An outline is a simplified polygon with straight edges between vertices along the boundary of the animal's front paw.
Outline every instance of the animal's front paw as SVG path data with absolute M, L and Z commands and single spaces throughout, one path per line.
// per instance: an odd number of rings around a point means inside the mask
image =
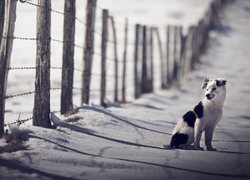
M 207 147 L 207 151 L 217 151 L 217 149 L 212 147 Z
M 202 150 L 203 152 L 204 148 L 203 147 L 195 146 L 194 145 L 194 150 Z

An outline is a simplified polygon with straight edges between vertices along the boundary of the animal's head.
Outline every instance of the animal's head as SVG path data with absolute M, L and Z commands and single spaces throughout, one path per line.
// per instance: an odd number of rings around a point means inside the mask
M 220 100 L 224 101 L 226 93 L 226 82 L 228 82 L 224 79 L 219 78 L 217 79 L 206 79 L 203 84 L 202 87 L 203 90 L 205 90 L 205 95 L 208 100 L 222 99 Z

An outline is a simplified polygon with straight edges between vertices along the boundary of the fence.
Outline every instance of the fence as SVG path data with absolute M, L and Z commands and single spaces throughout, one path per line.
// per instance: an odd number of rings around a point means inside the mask
M 203 18 L 199 22 L 197 26 L 190 27 L 188 32 L 185 36 L 181 26 L 176 26 L 168 25 L 166 28 L 166 38 L 164 47 L 158 28 L 139 24 L 134 25 L 135 31 L 135 36 L 134 43 L 130 44 L 128 42 L 128 24 L 128 20 L 126 20 L 124 32 L 125 32 L 124 43 L 123 60 L 119 62 L 117 47 L 118 43 L 114 17 L 110 15 L 109 11 L 97 6 L 97 0 L 88 0 L 86 11 L 86 23 L 76 16 L 75 0 L 64 0 L 64 12 L 62 12 L 52 9 L 50 0 L 38 0 L 37 4 L 30 1 L 18 1 L 37 8 L 37 34 L 36 38 L 14 37 L 14 31 L 16 12 L 16 6 L 17 0 L 0 1 L 0 13 L 4 12 L 4 16 L 0 15 L 0 32 L 2 36 L 0 40 L 1 45 L 0 54 L 0 136 L 4 135 L 4 127 L 5 101 L 12 98 L 34 94 L 34 101 L 33 116 L 22 120 L 18 119 L 15 123 L 19 125 L 24 122 L 33 119 L 33 125 L 45 127 L 50 127 L 50 90 L 61 90 L 61 114 L 66 114 L 74 111 L 73 100 L 73 89 L 77 89 L 81 91 L 81 103 L 89 104 L 91 77 L 96 74 L 92 74 L 93 55 L 101 56 L 100 104 L 105 107 L 107 79 L 107 61 L 114 61 L 114 75 L 110 78 L 114 78 L 114 102 L 126 102 L 127 54 L 127 46 L 134 46 L 134 57 L 133 61 L 134 77 L 134 98 L 139 98 L 142 94 L 153 92 L 155 76 L 154 67 L 155 66 L 154 55 L 157 51 L 153 41 L 156 39 L 161 69 L 161 88 L 165 89 L 174 86 L 179 87 L 182 79 L 193 69 L 195 64 L 199 61 L 199 57 L 206 48 L 209 32 L 218 20 L 218 13 L 221 8 L 225 4 L 226 0 L 214 0 Z M 36 67 L 10 67 L 11 52 L 14 39 L 36 41 Z M 8 70 L 21 70 L 34 69 L 36 72 L 35 87 L 34 91 L 11 95 L 6 95 Z M 64 15 L 64 27 L 63 40 L 54 39 L 51 35 L 51 12 Z M 62 67 L 52 67 L 50 63 L 50 42 L 57 42 L 63 44 L 63 50 Z M 78 22 L 86 26 L 85 35 L 84 47 L 75 44 L 75 23 Z M 51 88 L 50 83 L 50 69 L 57 69 L 62 70 L 61 88 Z M 74 67 L 74 48 L 80 48 L 83 52 L 83 59 L 84 65 L 82 70 Z M 102 11 L 102 33 L 96 32 L 95 25 L 96 8 Z M 82 88 L 75 88 L 73 81 L 75 71 L 82 73 Z M 101 36 L 101 53 L 94 52 L 95 35 Z M 114 50 L 114 58 L 107 58 L 107 43 L 113 44 Z M 113 40 L 108 39 L 109 30 L 108 25 L 111 21 L 112 28 Z M 118 97 L 119 90 L 118 83 L 122 78 L 122 99 Z M 118 63 L 122 63 L 122 75 L 120 79 L 117 72 L 119 72 Z

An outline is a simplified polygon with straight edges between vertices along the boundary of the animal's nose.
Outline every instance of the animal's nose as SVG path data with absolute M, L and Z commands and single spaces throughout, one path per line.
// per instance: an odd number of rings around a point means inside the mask
M 206 94 L 206 96 L 209 100 L 210 97 L 210 94 Z

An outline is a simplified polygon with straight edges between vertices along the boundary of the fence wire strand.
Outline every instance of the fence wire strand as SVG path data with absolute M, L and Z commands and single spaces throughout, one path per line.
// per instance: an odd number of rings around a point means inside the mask
M 23 40 L 32 41 L 36 41 L 37 39 L 38 38 L 28 37 L 24 37 L 10 36 L 12 37 L 8 36 L 7 37 L 5 36 L 1 36 L 2 39 L 14 39 Z
M 17 126 L 21 126 L 19 125 L 24 124 L 28 121 L 32 120 L 34 118 L 32 117 L 24 119 L 19 119 L 14 122 L 6 124 L 4 124 L 4 128 L 5 127 L 9 125 L 15 125 L 16 123 Z
M 6 99 L 14 98 L 22 96 L 30 95 L 35 93 L 35 91 L 29 91 L 31 92 L 26 92 L 18 94 L 10 95 L 5 96 L 5 100 Z
M 17 94 L 9 95 L 5 96 L 4 100 L 5 99 L 10 99 L 23 96 L 31 95 L 36 93 L 36 91 L 28 91 L 30 92 L 26 92 Z M 50 88 L 50 90 L 61 90 L 61 88 Z
M 8 70 L 32 70 L 36 69 L 36 67 L 9 67 Z
M 43 6 L 37 4 L 24 0 L 20 0 L 21 3 L 25 3 L 31 5 L 35 7 L 43 8 L 48 10 L 52 12 L 57 14 L 64 15 L 67 13 L 70 13 L 68 12 L 64 13 L 66 12 L 60 12 L 62 11 L 55 10 L 51 8 L 47 8 Z M 80 23 L 86 26 L 86 23 L 76 16 L 75 15 L 75 19 Z

